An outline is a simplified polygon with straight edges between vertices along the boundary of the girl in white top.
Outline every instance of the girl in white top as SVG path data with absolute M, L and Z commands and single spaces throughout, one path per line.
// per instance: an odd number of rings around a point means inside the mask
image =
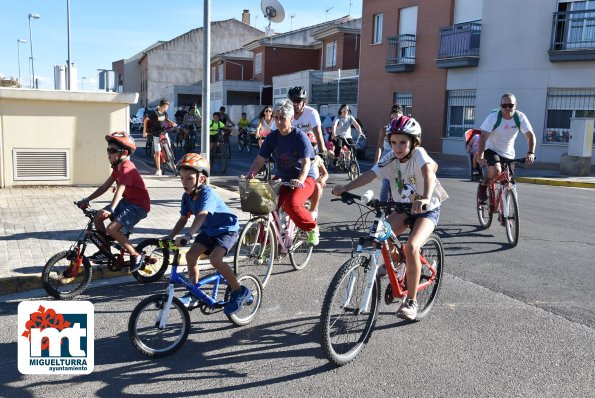
M 361 136 L 362 133 L 362 128 L 352 115 L 350 109 L 347 104 L 342 104 L 338 111 L 338 115 L 335 119 L 333 125 L 333 130 L 331 136 L 331 140 L 333 141 L 335 149 L 335 157 L 338 158 L 341 150 L 344 145 L 348 145 L 350 149 L 354 143 L 351 134 L 351 126 L 353 125 Z
M 255 136 L 258 140 L 259 148 L 262 144 L 262 142 L 271 131 L 274 120 L 272 114 L 272 106 L 266 106 L 259 115 L 259 124 L 257 128 Z
M 323 190 L 329 177 L 329 173 L 325 166 L 322 158 L 317 154 L 312 161 L 312 167 L 314 171 L 316 183 L 316 187 L 310 199 L 311 200 L 310 211 L 314 220 L 317 220 L 318 212 L 318 207 L 321 198 L 323 194 Z M 311 141 L 313 147 L 316 146 L 316 142 Z
M 361 187 L 371 182 L 377 177 L 386 178 L 393 182 L 392 197 L 393 201 L 412 203 L 411 213 L 392 213 L 387 219 L 396 236 L 401 234 L 411 227 L 411 232 L 405 246 L 408 296 L 397 312 L 398 317 L 411 320 L 416 318 L 418 306 L 415 300 L 421 271 L 421 265 L 418 253 L 421 247 L 435 229 L 439 219 L 441 202 L 448 197 L 436 178 L 437 165 L 421 146 L 421 128 L 415 119 L 402 116 L 392 121 L 389 135 L 392 151 L 384 156 L 379 163 L 353 181 L 344 186 L 338 185 L 333 190 L 333 194 L 339 196 L 344 192 Z M 399 262 L 398 254 L 393 251 L 393 259 Z

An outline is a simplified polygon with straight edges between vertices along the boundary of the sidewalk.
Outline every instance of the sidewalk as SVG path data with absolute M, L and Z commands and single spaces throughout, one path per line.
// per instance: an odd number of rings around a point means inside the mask
M 0 189 L 0 295 L 8 294 L 41 288 L 41 270 L 48 259 L 58 252 L 67 250 L 85 226 L 87 220 L 73 202 L 92 193 L 94 187 L 61 187 L 32 187 L 5 189 Z M 154 170 L 143 162 L 136 162 L 150 193 L 152 207 L 148 217 L 138 224 L 132 237 L 132 242 L 136 243 L 146 238 L 163 236 L 172 229 L 179 216 L 179 204 L 183 192 L 178 179 L 170 176 L 156 177 L 152 175 Z M 530 166 L 519 166 L 516 170 L 516 180 L 520 183 L 530 183 L 589 188 L 595 188 L 595 173 L 588 177 L 570 177 L 561 175 L 552 165 L 542 165 L 537 164 Z M 248 216 L 239 210 L 239 200 L 237 189 L 236 177 L 214 177 L 211 182 L 223 199 L 238 215 L 242 223 Z M 468 175 L 467 163 L 464 157 L 430 154 L 439 164 L 439 177 L 445 177 L 466 179 Z M 126 275 L 95 267 L 93 271 L 93 281 L 101 278 Z M 111 199 L 110 193 L 106 193 L 102 198 L 91 203 L 94 208 L 104 207 Z M 364 171 L 369 162 L 363 162 Z

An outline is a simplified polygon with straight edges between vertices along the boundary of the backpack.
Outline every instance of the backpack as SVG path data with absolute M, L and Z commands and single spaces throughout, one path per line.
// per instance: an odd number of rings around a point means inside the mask
M 521 124 L 520 119 L 517 112 L 515 111 L 513 114 L 513 119 L 517 128 L 520 130 L 521 130 Z M 501 124 L 502 118 L 502 111 L 500 110 L 498 110 L 497 120 L 492 130 L 493 131 Z

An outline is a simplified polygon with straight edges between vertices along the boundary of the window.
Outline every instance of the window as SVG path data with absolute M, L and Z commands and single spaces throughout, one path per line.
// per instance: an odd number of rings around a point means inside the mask
M 224 80 L 224 71 L 223 64 L 220 64 L 218 67 L 218 76 L 216 80 Z
M 382 13 L 380 14 L 375 14 L 373 17 L 373 33 L 372 44 L 378 44 L 382 42 L 383 15 Z
M 553 144 L 560 143 L 568 143 L 569 139 L 571 118 L 576 117 L 584 117 L 595 118 L 595 89 L 548 89 L 546 105 L 546 119 L 543 137 L 543 143 Z
M 255 56 L 254 64 L 255 74 L 259 74 L 262 73 L 262 53 L 256 53 Z
M 447 102 L 448 106 L 447 113 L 446 137 L 463 137 L 466 130 L 474 127 L 475 121 L 475 102 L 476 94 L 475 90 L 452 90 L 447 92 Z
M 334 67 L 336 64 L 336 48 L 337 42 L 335 41 L 331 43 L 327 43 L 326 48 L 326 67 Z
M 216 71 L 215 67 L 212 67 L 211 70 L 211 83 L 215 82 L 216 76 Z
M 393 97 L 393 104 L 400 104 L 403 108 L 404 115 L 408 116 L 412 116 L 413 94 L 410 92 L 394 92 Z

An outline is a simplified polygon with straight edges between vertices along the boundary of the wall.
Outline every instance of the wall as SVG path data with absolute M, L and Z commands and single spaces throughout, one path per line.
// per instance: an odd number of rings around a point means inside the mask
M 110 166 L 107 160 L 105 150 L 106 144 L 104 136 L 112 131 L 129 131 L 129 104 L 137 103 L 138 93 L 68 92 L 1 88 L 0 93 L 0 188 L 23 185 L 99 185 L 105 181 L 110 172 Z M 13 148 L 22 149 L 68 149 L 70 154 L 70 179 L 57 181 L 13 181 L 13 156 L 12 152 Z
M 272 84 L 272 78 L 275 76 L 311 69 L 320 69 L 321 53 L 320 49 L 311 50 L 307 49 L 303 49 L 276 47 L 266 47 L 264 50 L 263 62 L 264 84 L 268 85 Z

